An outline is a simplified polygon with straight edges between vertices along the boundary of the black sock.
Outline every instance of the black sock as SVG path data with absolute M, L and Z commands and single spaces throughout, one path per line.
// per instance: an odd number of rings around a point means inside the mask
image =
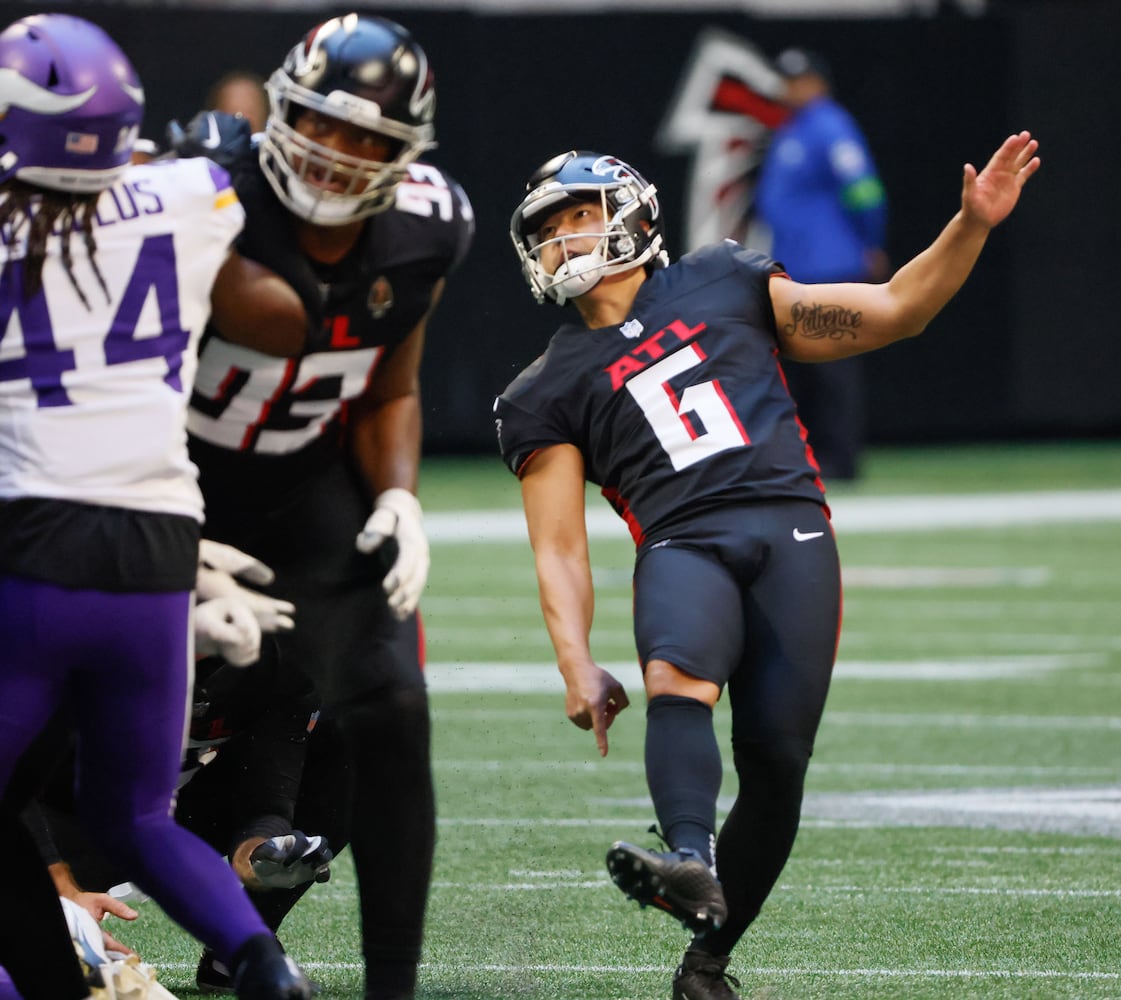
M 659 695 L 650 700 L 648 707 L 645 746 L 645 760 L 647 781 L 658 819 L 664 835 L 674 849 L 688 848 L 697 851 L 709 866 L 713 863 L 713 841 L 716 823 L 716 802 L 722 778 L 721 757 L 714 730 L 712 708 L 696 699 L 672 695 Z

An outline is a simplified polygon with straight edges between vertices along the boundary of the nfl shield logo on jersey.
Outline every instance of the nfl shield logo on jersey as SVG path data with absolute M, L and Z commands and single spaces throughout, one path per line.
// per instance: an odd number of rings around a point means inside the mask
M 392 287 L 384 275 L 378 277 L 371 286 L 367 302 L 368 307 L 374 319 L 381 319 L 394 306 L 394 295 Z

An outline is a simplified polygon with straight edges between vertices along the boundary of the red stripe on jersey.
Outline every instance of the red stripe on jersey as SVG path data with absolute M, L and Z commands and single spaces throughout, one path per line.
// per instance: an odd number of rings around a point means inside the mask
M 602 488 L 601 493 L 608 501 L 625 522 L 636 546 L 641 545 L 645 538 L 644 530 L 630 508 L 629 502 L 624 498 L 613 488 Z
M 531 451 L 519 465 L 515 471 L 515 475 L 520 479 L 525 472 L 528 466 L 535 456 L 545 449 L 538 448 Z
M 680 399 L 675 391 L 668 382 L 664 382 L 662 387 L 673 408 L 677 413 L 679 419 L 685 428 L 690 440 L 696 440 L 699 435 L 687 411 L 682 411 Z
M 745 444 L 750 444 L 751 440 L 718 379 L 712 382 L 715 391 L 724 404 L 727 411 L 740 433 Z
M 808 462 L 815 472 L 815 485 L 824 496 L 826 491 L 821 475 L 820 466 L 808 441 L 808 431 L 795 411 L 795 421 L 799 431 L 799 435 L 804 445 L 805 455 Z M 790 394 L 789 386 L 779 358 L 779 353 L 777 347 L 773 352 L 778 373 L 785 390 Z
M 259 432 L 262 425 L 266 422 L 272 407 L 278 399 L 286 393 L 294 380 L 298 367 L 298 359 L 294 358 L 286 360 L 284 373 L 275 391 L 263 405 L 256 421 L 247 425 L 246 430 L 240 445 L 240 450 L 250 450 Z
M 417 637 L 418 649 L 418 661 L 422 674 L 425 670 L 426 664 L 426 637 L 422 618 L 419 607 L 416 614 Z

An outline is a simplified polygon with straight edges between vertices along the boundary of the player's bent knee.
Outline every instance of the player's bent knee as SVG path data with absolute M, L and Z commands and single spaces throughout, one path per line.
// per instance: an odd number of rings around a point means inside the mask
M 647 662 L 643 675 L 645 689 L 648 700 L 665 695 L 691 698 L 713 707 L 719 699 L 722 689 L 713 682 L 690 675 L 673 664 L 661 659 L 652 659 Z

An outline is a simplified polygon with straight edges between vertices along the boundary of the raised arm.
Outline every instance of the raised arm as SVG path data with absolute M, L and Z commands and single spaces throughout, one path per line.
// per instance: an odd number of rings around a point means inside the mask
M 970 274 L 992 229 L 1012 213 L 1025 183 L 1039 169 L 1038 142 L 1027 131 L 1008 137 L 980 173 L 971 163 L 964 166 L 961 207 L 931 246 L 910 260 L 885 284 L 852 283 L 805 285 L 779 277 L 770 279 L 770 293 L 775 312 L 780 350 L 794 360 L 812 362 L 833 360 L 880 348 L 898 340 L 918 335 L 957 292 Z
M 542 611 L 566 687 L 566 715 L 579 728 L 593 731 L 601 757 L 608 753 L 607 730 L 620 710 L 628 706 L 628 697 L 618 680 L 593 662 L 589 642 L 594 612 L 594 595 L 585 518 L 583 458 L 576 448 L 569 445 L 555 445 L 534 455 L 521 479 L 523 501 L 529 535 L 534 552 Z

